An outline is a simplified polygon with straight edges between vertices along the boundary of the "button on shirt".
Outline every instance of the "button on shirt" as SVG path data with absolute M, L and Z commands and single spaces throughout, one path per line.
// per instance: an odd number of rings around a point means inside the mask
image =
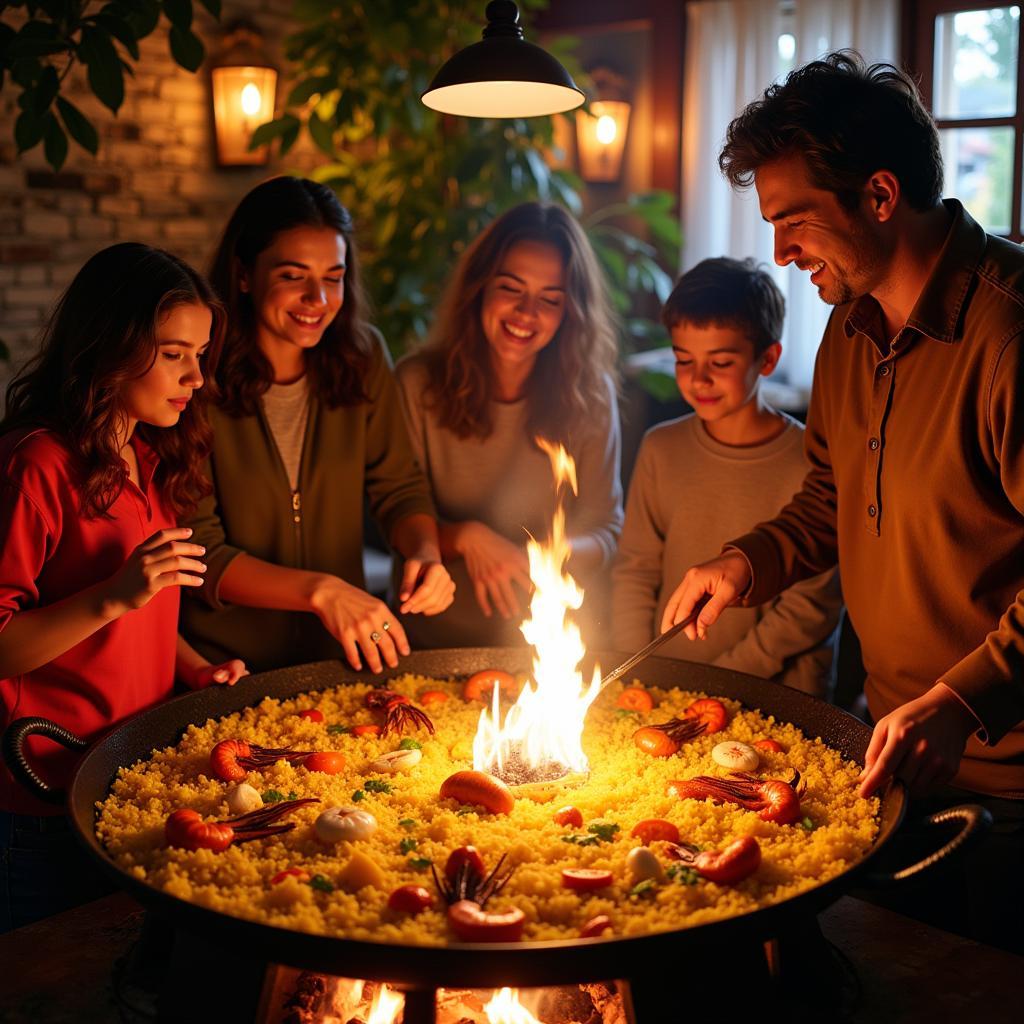
M 778 516 L 733 543 L 752 563 L 753 583 L 745 602 L 760 603 L 794 582 L 839 562 L 847 607 L 862 644 L 869 708 L 877 719 L 943 681 L 958 694 L 983 726 L 968 742 L 956 784 L 965 788 L 1010 797 L 1024 798 L 1024 476 L 1024 249 L 985 233 L 956 200 L 945 201 L 953 222 L 937 263 L 909 319 L 894 340 L 884 337 L 879 305 L 869 295 L 833 311 L 819 352 L 805 439 L 811 469 L 800 492 Z
M 138 545 L 158 530 L 176 525 L 171 511 L 164 505 L 153 479 L 158 463 L 155 454 L 138 438 L 132 439 L 139 465 L 141 489 L 128 482 L 105 516 L 86 518 L 82 512 L 73 457 L 54 433 L 38 431 L 0 436 L 0 631 L 17 613 L 56 603 L 113 575 Z M 0 712 L 4 729 L 14 719 L 36 714 L 53 720 L 90 741 L 109 726 L 172 695 L 180 588 L 167 586 L 142 607 L 116 619 L 43 666 L 13 678 L 0 679 Z M 27 745 L 30 761 L 45 781 L 64 789 L 78 756 L 51 742 L 32 736 Z M 61 807 L 40 803 L 4 769 L 0 767 L 0 810 L 26 814 L 61 814 Z

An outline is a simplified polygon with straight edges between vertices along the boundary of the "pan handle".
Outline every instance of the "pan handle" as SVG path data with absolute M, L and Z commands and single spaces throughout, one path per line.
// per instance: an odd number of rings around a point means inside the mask
M 866 880 L 873 885 L 888 886 L 918 875 L 930 869 L 937 863 L 954 855 L 965 845 L 990 827 L 992 823 L 992 816 L 986 808 L 976 804 L 963 804 L 944 809 L 923 818 L 922 825 L 935 826 L 951 821 L 961 822 L 960 830 L 947 842 L 937 850 L 915 863 L 896 871 L 872 871 L 867 874 Z
M 26 717 L 13 721 L 4 732 L 0 744 L 4 760 L 13 776 L 37 798 L 52 804 L 62 804 L 66 796 L 65 791 L 56 789 L 44 781 L 31 766 L 26 756 L 25 743 L 32 734 L 44 736 L 71 750 L 82 750 L 89 746 L 87 742 L 51 720 L 40 717 Z

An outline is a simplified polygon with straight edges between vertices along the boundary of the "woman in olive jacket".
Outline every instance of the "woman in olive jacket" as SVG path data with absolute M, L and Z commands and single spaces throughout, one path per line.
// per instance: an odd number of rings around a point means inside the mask
M 213 262 L 210 278 L 229 310 L 228 336 L 216 377 L 219 398 L 210 415 L 215 439 L 207 470 L 215 489 L 192 518 L 193 539 L 207 548 L 205 584 L 182 610 L 182 631 L 200 652 L 233 651 L 257 671 L 343 655 L 354 668 L 392 666 L 410 649 L 400 621 L 387 605 L 365 592 L 362 565 L 364 494 L 383 534 L 404 561 L 397 597 L 401 613 L 437 614 L 449 606 L 455 588 L 441 562 L 434 509 L 426 481 L 413 456 L 382 337 L 360 319 L 364 307 L 351 219 L 329 188 L 305 179 L 279 176 L 256 187 L 240 203 L 228 223 Z

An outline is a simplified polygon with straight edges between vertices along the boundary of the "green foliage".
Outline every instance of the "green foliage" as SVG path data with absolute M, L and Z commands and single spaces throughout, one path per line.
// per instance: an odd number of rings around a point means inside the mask
M 94 156 L 98 150 L 99 137 L 91 121 L 61 93 L 70 72 L 76 63 L 86 66 L 89 89 L 115 115 L 125 99 L 125 74 L 131 75 L 140 55 L 138 41 L 154 32 L 163 14 L 170 24 L 169 45 L 174 60 L 189 71 L 196 71 L 204 59 L 204 47 L 192 30 L 193 0 L 111 0 L 99 6 L 79 0 L 11 0 L 0 6 L 4 16 L 19 10 L 10 20 L 21 23 L 19 28 L 0 20 L 0 90 L 9 82 L 20 91 L 17 100 L 20 111 L 13 132 L 19 153 L 43 144 L 47 161 L 55 171 L 62 167 L 67 155 L 69 138 Z M 217 19 L 220 15 L 220 0 L 198 0 Z
M 252 147 L 275 141 L 285 155 L 304 131 L 329 161 L 311 175 L 334 189 L 356 219 L 376 321 L 397 353 L 425 333 L 445 280 L 461 250 L 504 209 L 531 199 L 555 201 L 580 214 L 579 180 L 571 171 L 553 168 L 554 118 L 492 120 L 443 116 L 424 106 L 419 98 L 440 66 L 456 51 L 481 39 L 483 4 L 462 0 L 359 0 L 340 5 L 330 0 L 296 0 L 294 13 L 303 25 L 286 43 L 295 81 L 282 116 L 256 130 Z M 589 218 L 590 233 L 627 333 L 636 338 L 653 332 L 648 321 L 628 319 L 635 292 L 663 292 L 667 278 L 658 261 L 678 240 L 668 195 L 653 193 Z M 546 45 L 585 88 L 586 77 L 571 55 L 575 40 L 564 38 Z M 528 0 L 519 4 L 528 37 L 530 13 L 547 6 L 548 0 Z M 652 239 L 649 244 L 632 232 L 638 228 Z M 674 267 L 677 251 L 667 258 Z

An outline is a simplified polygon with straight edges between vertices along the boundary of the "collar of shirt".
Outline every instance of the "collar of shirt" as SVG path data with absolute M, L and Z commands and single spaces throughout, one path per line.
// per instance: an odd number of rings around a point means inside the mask
M 956 199 L 947 199 L 942 202 L 954 218 L 938 260 L 907 321 L 906 327 L 896 337 L 907 339 L 906 328 L 941 342 L 952 343 L 958 339 L 962 308 L 986 247 L 987 237 L 984 230 Z M 843 324 L 845 335 L 850 338 L 857 333 L 865 334 L 885 354 L 889 348 L 881 343 L 881 312 L 877 302 L 870 294 L 853 301 Z

